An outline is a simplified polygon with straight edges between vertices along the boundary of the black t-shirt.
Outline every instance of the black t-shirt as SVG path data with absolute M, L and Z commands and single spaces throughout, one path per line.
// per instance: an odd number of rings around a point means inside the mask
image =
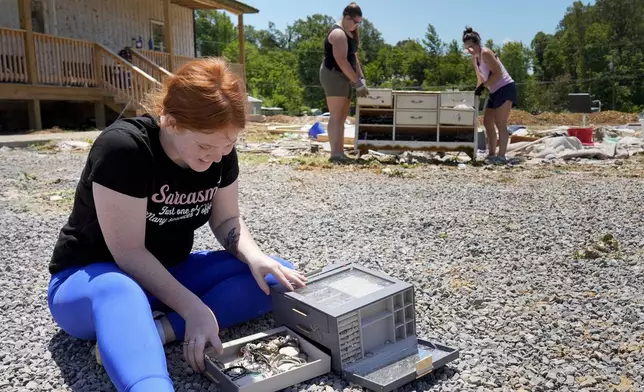
M 86 265 L 98 262 L 115 262 L 107 247 L 98 222 L 92 191 L 92 183 L 96 182 L 115 191 L 138 198 L 147 197 L 147 204 L 145 246 L 165 267 L 170 267 L 182 261 L 190 254 L 193 245 L 194 231 L 208 222 L 212 206 L 212 199 L 217 189 L 230 185 L 237 179 L 239 172 L 237 154 L 235 148 L 218 163 L 213 162 L 208 170 L 200 172 L 178 166 L 164 153 L 159 138 L 160 126 L 151 116 L 144 116 L 118 120 L 104 130 L 94 142 L 77 186 L 73 208 L 68 221 L 61 230 L 50 261 L 49 270 L 52 274 L 69 267 Z

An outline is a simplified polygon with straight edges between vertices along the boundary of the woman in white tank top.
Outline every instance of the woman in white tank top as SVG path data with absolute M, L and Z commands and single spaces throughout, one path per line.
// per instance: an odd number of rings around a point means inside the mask
M 505 156 L 509 140 L 509 134 L 507 128 L 507 122 L 512 108 L 517 105 L 517 91 L 515 83 L 496 54 L 491 50 L 481 46 L 481 36 L 470 27 L 464 31 L 463 38 L 464 47 L 472 56 L 472 63 L 477 76 L 476 96 L 480 95 L 486 87 L 489 91 L 489 96 L 484 115 L 484 122 L 489 152 L 486 161 L 490 163 L 506 163 Z M 497 153 L 497 137 L 495 126 L 498 130 L 498 156 Z

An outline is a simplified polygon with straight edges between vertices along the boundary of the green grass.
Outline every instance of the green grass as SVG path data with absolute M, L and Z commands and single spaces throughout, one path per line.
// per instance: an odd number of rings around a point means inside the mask
M 611 256 L 618 259 L 621 255 L 619 241 L 614 237 L 612 233 L 606 233 L 599 238 L 595 240 L 588 246 L 582 249 L 576 250 L 573 254 L 573 258 L 577 260 L 591 260 L 598 259 L 605 256 Z

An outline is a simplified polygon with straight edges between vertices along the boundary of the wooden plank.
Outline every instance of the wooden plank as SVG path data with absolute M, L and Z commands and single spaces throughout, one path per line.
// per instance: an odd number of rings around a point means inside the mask
M 94 67 L 95 83 L 99 88 L 103 88 L 105 81 L 104 69 L 103 64 L 103 58 L 101 52 L 101 48 L 94 44 L 92 52 Z
M 227 11 L 234 14 L 239 14 L 240 11 L 232 7 L 210 0 L 194 0 L 190 2 L 190 5 L 185 6 L 196 9 L 219 9 Z
M 192 3 L 194 3 L 194 8 L 201 9 L 221 9 L 225 10 L 234 14 L 243 14 L 241 13 L 252 14 L 257 13 L 260 11 L 253 7 L 239 1 L 233 0 L 192 0 Z
M 239 63 L 242 65 L 243 73 L 242 77 L 245 81 L 245 42 L 244 29 L 243 14 L 238 14 L 238 32 L 239 48 L 240 52 Z
M 321 134 L 317 136 L 316 140 L 319 142 L 329 142 L 329 139 L 328 134 Z M 353 137 L 346 137 L 346 135 L 343 139 L 343 143 L 346 145 L 350 145 L 353 146 L 355 141 Z
M 43 86 L 37 86 L 24 84 L 8 83 L 0 83 L 0 99 L 13 100 L 56 100 L 79 101 L 95 101 L 103 99 L 103 93 L 100 88 L 82 87 Z
M 173 56 L 174 52 L 173 47 L 173 40 L 172 21 L 170 9 L 171 0 L 163 0 L 164 26 L 164 47 L 166 52 L 170 53 L 169 60 L 169 68 L 170 72 L 175 72 Z
M 27 62 L 28 76 L 29 83 L 38 84 L 38 75 L 35 50 L 35 45 L 33 31 L 31 12 L 31 0 L 19 0 L 19 7 L 20 23 L 21 29 L 25 30 L 25 52 Z
M 122 104 L 115 102 L 115 100 L 110 98 L 106 98 L 104 101 L 105 105 L 110 108 L 113 112 L 120 113 L 125 108 L 124 104 Z
M 41 108 L 39 100 L 33 100 L 28 102 L 29 125 L 32 130 L 38 131 L 42 130 L 42 125 Z
M 106 116 L 105 105 L 102 99 L 101 101 L 99 101 L 95 102 L 95 116 L 96 126 L 98 129 L 102 129 L 106 127 Z

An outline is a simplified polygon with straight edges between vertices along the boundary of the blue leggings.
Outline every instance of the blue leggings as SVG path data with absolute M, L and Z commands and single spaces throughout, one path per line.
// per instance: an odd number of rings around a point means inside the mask
M 152 316 L 153 310 L 165 312 L 178 340 L 183 340 L 185 331 L 185 323 L 182 317 L 148 293 L 114 263 L 95 263 L 84 267 L 67 269 L 52 276 L 48 291 L 48 304 L 54 320 L 66 332 L 75 338 L 91 340 L 97 340 L 103 365 L 118 391 L 139 392 L 146 391 L 175 391 L 168 373 L 165 353 Z M 191 254 L 187 260 L 170 269 L 173 276 L 212 309 L 221 329 L 259 317 L 271 311 L 271 298 L 260 289 L 246 264 L 225 251 L 204 251 Z M 269 274 L 265 279 L 271 287 L 279 282 Z M 281 264 L 292 269 L 293 265 L 281 259 L 275 258 Z

